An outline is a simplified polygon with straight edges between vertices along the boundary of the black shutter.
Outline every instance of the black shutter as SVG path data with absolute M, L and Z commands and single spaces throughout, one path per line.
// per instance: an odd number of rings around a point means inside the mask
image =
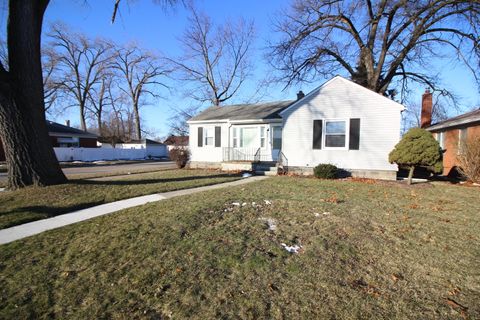
M 360 134 L 360 119 L 358 118 L 351 118 L 350 121 L 349 142 L 349 149 L 352 150 L 359 150 Z
M 203 145 L 203 127 L 198 127 L 198 147 L 202 147 Z
M 215 147 L 221 147 L 221 128 L 220 126 L 216 126 L 215 129 Z
M 321 149 L 322 147 L 322 120 L 314 120 L 313 123 L 313 149 Z

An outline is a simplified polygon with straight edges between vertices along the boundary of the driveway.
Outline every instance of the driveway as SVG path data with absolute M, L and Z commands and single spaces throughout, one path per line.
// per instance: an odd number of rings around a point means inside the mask
M 153 162 L 142 162 L 125 164 L 101 165 L 97 165 L 78 167 L 71 167 L 62 169 L 66 175 L 89 174 L 114 173 L 115 172 L 142 171 L 147 171 L 164 170 L 177 168 L 176 167 L 175 163 L 171 161 L 155 161 Z M 5 182 L 7 178 L 7 172 L 0 172 L 0 182 Z

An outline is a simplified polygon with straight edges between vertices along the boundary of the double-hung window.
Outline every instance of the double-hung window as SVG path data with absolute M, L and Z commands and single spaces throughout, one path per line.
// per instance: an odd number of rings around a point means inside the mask
M 444 146 L 444 132 L 438 132 L 436 135 L 436 139 L 439 144 L 439 145 L 442 150 L 445 149 Z
M 346 120 L 325 120 L 325 148 L 346 148 Z
M 266 143 L 265 128 L 266 127 L 261 126 L 260 129 L 260 144 L 261 148 L 264 148 Z
M 235 127 L 233 129 L 233 146 L 234 148 L 239 147 L 239 140 L 238 133 L 239 129 Z
M 214 144 L 214 136 L 215 132 L 213 127 L 206 127 L 204 131 L 204 145 L 207 146 L 213 146 Z

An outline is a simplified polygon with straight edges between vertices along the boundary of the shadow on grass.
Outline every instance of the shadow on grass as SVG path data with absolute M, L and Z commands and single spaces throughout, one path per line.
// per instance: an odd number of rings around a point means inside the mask
M 87 202 L 77 203 L 65 206 L 56 206 L 52 203 L 51 205 L 42 205 L 26 206 L 20 207 L 7 211 L 0 212 L 0 217 L 7 221 L 0 221 L 0 229 L 6 228 L 30 222 L 48 218 L 92 207 L 110 202 L 100 200 Z M 240 177 L 236 174 L 218 174 L 207 176 L 192 176 L 157 179 L 143 179 L 121 180 L 113 180 L 99 181 L 83 179 L 75 180 L 70 180 L 69 184 L 75 185 L 124 186 L 166 183 L 185 182 L 203 179 L 227 178 Z M 178 186 L 167 190 L 171 191 L 183 189 L 187 187 Z M 9 215 L 25 215 L 21 217 L 9 220 Z M 207 185 L 216 184 L 215 180 L 201 185 Z M 151 194 L 157 192 L 153 190 L 144 194 Z M 190 187 L 196 187 L 194 184 Z M 134 195 L 134 197 L 139 195 Z M 122 199 L 117 199 L 117 201 Z
M 13 221 L 9 222 L 5 222 L 0 228 L 3 229 L 26 223 L 40 220 L 83 209 L 100 205 L 106 203 L 103 201 L 97 201 L 95 202 L 90 202 L 75 204 L 68 206 L 59 207 L 51 206 L 28 206 L 17 208 L 16 209 L 0 213 L 0 216 L 3 217 L 10 215 L 20 214 L 27 214 L 24 218 L 18 219 L 18 218 Z
M 169 182 L 181 182 L 198 180 L 203 179 L 228 178 L 229 177 L 239 177 L 239 175 L 231 174 L 217 174 L 219 175 L 197 176 L 191 176 L 170 178 L 152 179 L 138 179 L 124 180 L 120 179 L 116 180 L 96 180 L 86 179 L 70 180 L 69 184 L 70 183 L 74 184 L 89 185 L 115 185 L 124 186 L 144 184 L 171 183 Z

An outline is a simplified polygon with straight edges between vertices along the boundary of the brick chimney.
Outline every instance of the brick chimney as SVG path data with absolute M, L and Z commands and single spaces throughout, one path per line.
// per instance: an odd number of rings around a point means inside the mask
M 303 93 L 304 92 L 300 90 L 297 94 L 297 100 L 303 99 L 302 98 L 306 95 Z
M 421 120 L 421 128 L 425 128 L 430 126 L 431 125 L 432 117 L 432 93 L 428 90 L 430 89 L 426 89 L 425 93 L 422 95 L 422 99 Z

